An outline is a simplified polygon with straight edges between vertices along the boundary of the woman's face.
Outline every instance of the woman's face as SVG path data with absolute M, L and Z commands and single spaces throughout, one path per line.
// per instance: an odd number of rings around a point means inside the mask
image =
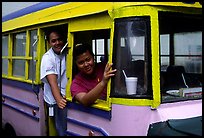
M 64 44 L 62 37 L 63 36 L 59 36 L 61 35 L 55 32 L 52 32 L 49 36 L 49 44 L 53 49 L 56 54 L 60 54 L 61 49 L 63 48 Z
M 93 73 L 94 71 L 95 61 L 94 63 L 94 58 L 90 53 L 88 50 L 86 52 L 80 55 L 76 58 L 76 64 L 79 70 L 84 74 L 89 75 Z

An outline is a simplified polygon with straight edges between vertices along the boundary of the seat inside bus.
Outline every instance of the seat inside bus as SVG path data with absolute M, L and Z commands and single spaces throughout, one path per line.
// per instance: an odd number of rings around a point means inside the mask
M 185 70 L 183 66 L 182 66 L 171 65 L 167 67 L 167 69 L 166 73 L 164 77 L 164 89 L 169 90 L 178 90 L 180 88 L 186 88 L 187 86 L 185 84 L 184 76 L 183 76 L 185 72 Z

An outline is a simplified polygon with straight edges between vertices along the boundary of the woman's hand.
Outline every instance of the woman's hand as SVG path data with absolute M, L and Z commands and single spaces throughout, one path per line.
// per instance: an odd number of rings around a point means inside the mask
M 112 68 L 113 63 L 107 63 L 105 68 L 103 77 L 102 82 L 105 84 L 107 84 L 110 78 L 110 77 L 115 76 L 115 72 L 118 71 L 116 69 L 112 70 L 111 68 Z

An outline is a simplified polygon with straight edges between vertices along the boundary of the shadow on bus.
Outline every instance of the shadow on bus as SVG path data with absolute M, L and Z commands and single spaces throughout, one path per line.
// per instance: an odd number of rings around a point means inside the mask
M 149 125 L 148 133 L 147 136 L 202 136 L 202 116 L 198 116 L 200 117 L 196 117 L 184 119 L 170 119 L 166 121 L 154 123 Z

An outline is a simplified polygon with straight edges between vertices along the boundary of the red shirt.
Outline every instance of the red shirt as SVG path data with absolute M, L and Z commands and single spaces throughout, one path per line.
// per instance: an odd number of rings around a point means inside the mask
M 95 76 L 93 75 L 91 75 L 91 77 L 83 75 L 80 71 L 74 78 L 71 85 L 71 92 L 73 99 L 75 96 L 75 95 L 81 92 L 85 92 L 87 93 L 97 85 L 102 80 L 104 72 L 105 66 L 105 64 L 103 63 L 97 63 L 95 69 Z M 105 99 L 106 97 L 107 88 L 105 88 L 102 93 L 100 97 L 100 99 Z

